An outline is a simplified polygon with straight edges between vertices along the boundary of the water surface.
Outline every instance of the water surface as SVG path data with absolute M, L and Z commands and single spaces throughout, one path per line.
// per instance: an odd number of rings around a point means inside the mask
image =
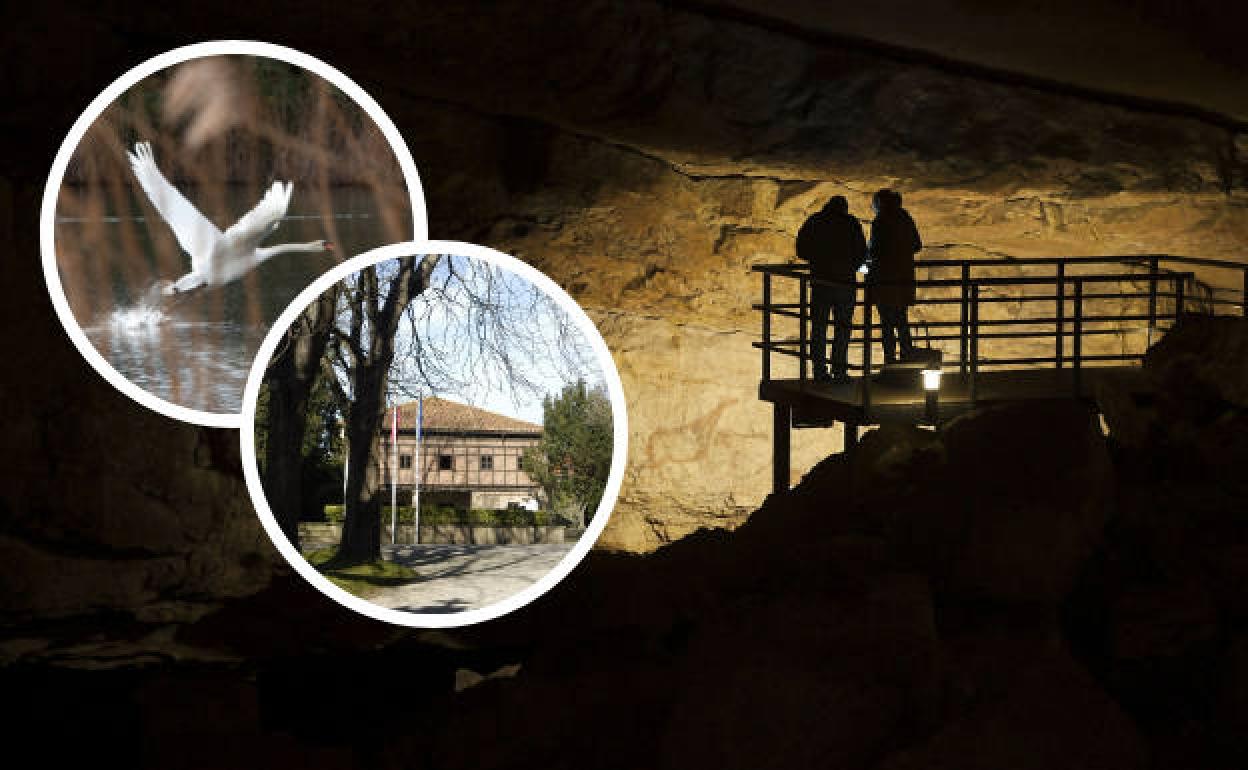
M 156 288 L 160 281 L 173 281 L 190 269 L 190 257 L 179 251 L 166 224 L 149 209 L 133 209 L 152 215 L 108 213 L 91 217 L 60 217 L 57 221 L 57 245 L 62 279 L 81 327 L 98 352 L 123 376 L 146 391 L 169 402 L 200 411 L 235 414 L 241 409 L 242 393 L 254 356 L 270 326 L 295 296 L 340 260 L 410 235 L 410 224 L 400 238 L 386 230 L 368 190 L 345 186 L 331 190 L 334 214 L 331 221 L 296 205 L 264 245 L 334 238 L 335 252 L 279 254 L 239 281 L 216 289 L 203 289 L 172 299 L 161 299 Z M 230 192 L 230 207 L 240 215 L 255 204 L 254 195 L 240 189 Z M 212 217 L 221 230 L 231 224 Z M 76 257 L 67 260 L 61 249 Z M 193 190 L 186 194 L 194 202 Z

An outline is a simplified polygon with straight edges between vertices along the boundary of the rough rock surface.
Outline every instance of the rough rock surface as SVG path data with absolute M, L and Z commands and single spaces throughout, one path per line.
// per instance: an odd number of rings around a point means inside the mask
M 0 689 L 22 694 L 24 707 L 10 721 L 16 750 L 30 747 L 54 764 L 145 749 L 136 766 L 177 765 L 193 740 L 199 767 L 233 766 L 260 758 L 273 765 L 420 767 L 835 767 L 892 770 L 927 767 L 1236 767 L 1248 748 L 1243 741 L 1246 526 L 1232 489 L 1173 464 L 1108 449 L 1086 410 L 1074 404 L 1034 404 L 972 413 L 936 434 L 914 429 L 883 428 L 865 436 L 858 457 L 828 456 L 788 493 L 772 496 L 733 533 L 705 529 L 645 555 L 593 551 L 575 574 L 538 601 L 500 620 L 447 633 L 406 633 L 344 613 L 294 576 L 278 576 L 267 589 L 179 626 L 132 622 L 130 639 L 116 639 L 119 622 L 97 617 L 82 626 L 27 626 L 27 647 L 0 674 Z M 79 742 L 47 740 L 68 718 L 82 724 Z M 101 637 L 111 639 L 117 671 L 66 671 L 63 666 L 102 667 L 109 663 Z M 351 701 L 368 708 L 326 708 Z
M 927 243 L 926 257 L 1168 252 L 1239 260 L 1248 236 L 1245 137 L 1226 125 L 1090 100 L 1057 90 L 1014 85 L 757 24 L 678 4 L 547 3 L 538 8 L 511 0 L 468 10 L 442 6 L 382 10 L 326 28 L 307 19 L 291 20 L 290 41 L 333 58 L 345 39 L 371 38 L 386 56 L 343 55 L 342 67 L 379 99 L 409 143 L 422 174 L 433 236 L 482 242 L 516 254 L 548 272 L 594 313 L 622 363 L 633 423 L 630 474 L 603 545 L 645 551 L 704 525 L 736 527 L 767 492 L 770 414 L 755 398 L 757 359 L 747 345 L 759 328 L 750 306 L 760 291 L 750 265 L 790 259 L 796 227 L 831 194 L 845 194 L 861 216 L 876 186 L 902 189 Z M 38 149 L 1 189 L 10 221 L 34 222 L 38 191 L 57 140 L 45 126 L 68 125 L 101 85 L 88 78 L 46 105 L 38 67 L 13 72 L 16 103 L 44 105 L 53 117 L 16 112 L 5 119 L 39 139 Z M 92 39 L 91 54 L 79 51 L 75 72 L 118 72 L 141 55 L 168 48 L 168 25 L 156 16 L 129 17 L 125 36 L 98 10 L 61 18 L 62 30 Z M 83 369 L 66 348 L 38 290 L 5 308 L 10 329 L 37 328 L 45 361 L 34 371 L 53 371 L 44 383 Z M 195 20 L 202 37 L 224 37 L 270 16 L 245 6 Z M 833 430 L 796 434 L 796 476 L 840 439 Z M 16 55 L 35 57 L 35 22 L 16 21 L 11 33 Z M 477 46 L 483 31 L 509 30 L 505 45 Z M 22 284 L 39 286 L 37 272 L 23 260 Z M 672 438 L 671 450 L 655 445 L 655 428 Z M 82 399 L 81 388 L 107 387 L 91 380 L 63 398 Z M 21 251 L 34 260 L 33 237 Z
M 898 752 L 881 765 L 882 770 L 939 770 L 959 768 L 1008 768 L 1040 770 L 1055 767 L 1098 769 L 1150 768 L 1147 746 L 1128 717 L 1098 685 L 1092 677 L 1061 650 L 1042 650 L 1017 661 L 1021 666 L 1010 673 L 994 672 L 1009 684 L 945 726 L 921 746 Z M 994 660 L 995 667 L 1004 668 L 1002 660 Z
M 1108 382 L 1098 396 L 1105 405 L 1106 424 L 1117 443 L 1133 451 L 1158 459 L 1164 456 L 1197 474 L 1198 479 L 1212 472 L 1223 485 L 1242 489 L 1244 464 L 1248 459 L 1248 319 L 1237 317 L 1212 317 L 1189 315 L 1148 352 L 1143 364 L 1141 381 L 1147 386 L 1143 393 L 1137 381 Z
M 309 12 L 289 17 L 288 42 L 333 61 L 378 98 L 411 146 L 424 182 L 433 236 L 479 241 L 517 254 L 550 273 L 592 311 L 621 360 L 634 428 L 628 483 L 603 544 L 648 550 L 703 525 L 738 526 L 767 491 L 770 414 L 755 398 L 757 359 L 747 346 L 758 326 L 750 307 L 759 288 L 748 266 L 790 257 L 795 229 L 829 194 L 844 193 L 860 215 L 873 188 L 886 183 L 903 191 L 933 256 L 1172 252 L 1238 260 L 1247 238 L 1246 139 L 1233 126 L 1098 102 L 1055 90 L 985 80 L 969 74 L 667 3 L 523 3 L 509 0 L 471 9 L 446 6 L 380 8 L 327 25 Z M 11 67 L 6 127 L 29 140 L 29 151 L 11 157 L 0 182 L 0 233 L 14 248 L 0 317 L 14 340 L 0 384 L 6 429 L 0 436 L 14 479 L 0 515 L 14 524 L 5 550 L 38 574 L 80 575 L 79 586 L 37 590 L 36 579 L 5 577 L 28 597 L 8 600 L 17 612 L 69 612 L 94 600 L 93 582 L 107 568 L 125 582 L 97 607 L 141 614 L 172 600 L 177 612 L 195 613 L 188 605 L 263 587 L 270 562 L 235 473 L 185 470 L 198 444 L 218 434 L 153 418 L 88 371 L 66 340 L 43 294 L 35 227 L 47 163 L 67 127 L 113 73 L 182 42 L 171 29 L 196 30 L 197 39 L 226 38 L 272 19 L 269 10 L 243 4 L 175 25 L 163 14 L 125 15 L 124 27 L 107 7 L 56 15 L 58 33 L 92 42 L 62 49 L 62 91 L 50 99 L 44 67 Z M 42 61 L 45 25 L 36 14 L 16 19 L 4 32 L 15 60 Z M 796 436 L 796 475 L 837 443 L 826 430 Z M 385 56 L 361 55 L 343 41 L 370 39 Z M 90 438 L 78 454 L 61 439 L 77 433 Z M 509 31 L 500 45 L 476 45 L 499 31 Z M 185 505 L 211 492 L 207 507 Z
M 1161 388 L 1197 391 L 1192 401 L 1223 402 L 1231 408 L 1248 409 L 1248 319 L 1241 317 L 1213 317 L 1190 315 L 1182 318 L 1179 325 L 1149 350 L 1144 362 L 1144 370 Z
M 556 35 L 534 14 L 522 30 L 541 52 L 484 51 L 477 60 L 449 59 L 407 82 L 406 99 L 393 102 L 398 117 L 421 115 L 403 124 L 427 178 L 433 228 L 514 252 L 552 275 L 601 320 L 609 346 L 629 362 L 624 377 L 634 424 L 629 480 L 604 545 L 647 550 L 702 523 L 734 527 L 767 491 L 765 463 L 736 461 L 769 454 L 767 407 L 753 402 L 758 371 L 745 342 L 757 334 L 758 318 L 749 308 L 760 292 L 751 265 L 791 260 L 797 227 L 832 194 L 845 194 L 853 212 L 867 217 L 870 193 L 885 184 L 901 190 L 924 235 L 927 258 L 1172 253 L 1241 260 L 1248 234 L 1248 200 L 1244 197 L 1245 156 L 1234 130 L 1186 118 L 1107 105 L 1037 88 L 1013 87 L 666 5 L 640 3 L 626 8 L 592 3 L 565 14 Z M 840 437 L 796 434 L 797 473 Z M 443 11 L 421 21 L 454 48 L 459 21 Z M 655 452 L 644 426 L 678 437 L 680 452 Z M 522 70 L 549 73 L 542 93 L 511 77 Z M 1137 343 L 1128 335 L 1100 339 L 1098 352 L 1118 352 Z M 474 21 L 487 26 L 509 11 L 504 2 Z M 689 349 L 716 366 L 689 370 Z M 673 503 L 682 513 L 657 513 L 654 501 Z M 1235 279 L 1220 274 L 1203 276 L 1216 284 Z M 420 108 L 435 99 L 435 116 Z M 992 354 L 1021 351 L 1001 345 Z M 447 134 L 463 140 L 448 148 Z
M 5 68 L 11 107 L 0 120 L 28 142 L 0 177 L 0 240 L 12 246 L 0 319 L 10 338 L 0 376 L 0 446 L 3 450 L 0 689 L 17 704 L 5 723 L 12 753 L 67 767 L 119 758 L 133 766 L 512 767 L 764 766 L 935 767 L 967 764 L 1138 767 L 1142 742 L 1152 767 L 1248 766 L 1248 537 L 1241 489 L 1189 443 L 1110 445 L 1116 472 L 1114 516 L 1102 529 L 1086 507 L 1103 495 L 1098 475 L 1038 451 L 1078 449 L 1099 468 L 1096 444 L 1024 438 L 1014 454 L 1081 491 L 1046 531 L 1037 506 L 1055 486 L 1024 463 L 993 479 L 941 515 L 1000 545 L 1005 537 L 1059 544 L 1053 559 L 1004 543 L 1036 575 L 1001 579 L 1002 564 L 970 537 L 945 537 L 941 553 L 970 557 L 974 570 L 915 557 L 891 507 L 867 516 L 844 503 L 853 476 L 838 457 L 821 463 L 800 487 L 746 516 L 766 490 L 769 414 L 755 403 L 751 264 L 787 257 L 796 225 L 829 194 L 844 191 L 859 214 L 876 184 L 901 187 L 935 255 L 1166 251 L 1239 259 L 1245 240 L 1245 136 L 1216 125 L 1003 85 L 729 20 L 674 4 L 504 3 L 373 6 L 368 14 L 290 13 L 284 40 L 338 65 L 378 97 L 411 143 L 427 189 L 432 233 L 510 249 L 548 271 L 588 306 L 619 353 L 634 419 L 634 456 L 610 543 L 649 550 L 704 523 L 739 529 L 693 534 L 645 556 L 596 552 L 550 595 L 505 620 L 451 634 L 408 634 L 346 613 L 277 565 L 240 488 L 234 433 L 175 424 L 146 413 L 88 371 L 61 331 L 42 290 L 35 229 L 41 185 L 61 134 L 110 75 L 177 44 L 271 26 L 272 12 L 258 4 L 207 7 L 176 25 L 168 7 L 137 15 L 100 7 L 67 14 L 40 5 L 6 23 L 6 50 L 23 63 L 55 50 L 61 71 L 32 65 Z M 856 481 L 908 485 L 916 500 L 936 499 L 914 467 L 964 467 L 996 444 L 877 432 Z M 1233 400 L 1204 387 L 1176 389 L 1174 415 L 1221 414 Z M 456 692 L 457 671 L 487 673 L 520 662 L 520 672 Z M 799 443 L 799 472 L 833 440 L 805 435 Z M 83 46 L 49 44 L 44 28 L 92 40 Z M 1023 525 L 997 530 L 992 511 L 1012 511 Z M 479 34 L 502 29 L 505 43 L 480 47 Z M 646 440 L 659 427 L 675 438 L 668 444 Z M 967 422 L 995 430 L 991 415 Z M 343 49 L 373 40 L 365 55 Z
M 1108 492 L 1103 441 L 1082 408 L 1042 412 L 1033 421 L 1013 412 L 1014 441 L 1000 431 L 1005 416 L 994 412 L 974 416 L 942 436 L 885 429 L 865 438 L 854 470 L 840 455 L 826 459 L 791 492 L 773 496 L 733 534 L 702 531 L 644 557 L 593 553 L 579 576 L 520 614 L 466 635 L 478 643 L 505 647 L 576 618 L 575 632 L 544 636 L 515 679 L 471 690 L 434 730 L 433 765 L 456 767 L 482 762 L 524 767 L 523 755 L 557 763 L 562 755 L 616 767 L 642 762 L 663 767 L 942 767 L 1148 767 L 1149 745 L 1117 703 L 1072 655 L 1059 626 L 1057 606 L 1092 553 L 1090 535 L 1062 518 L 1063 506 L 1032 515 L 1032 489 L 1008 482 L 1032 471 L 1080 486 L 1089 505 Z M 1018 517 L 1016 557 L 1079 542 L 1060 554 L 1020 560 L 1015 570 L 1038 574 L 993 593 L 970 581 L 951 581 L 948 564 L 916 554 L 894 519 L 923 514 L 924 508 L 879 509 L 905 498 L 945 503 L 943 525 L 963 528 L 959 559 L 986 564 L 974 576 L 999 579 L 993 559 L 977 549 L 976 530 L 993 531 L 989 508 L 1000 518 Z M 941 471 L 984 463 L 983 446 L 1012 449 L 978 478 L 985 490 L 963 505 L 941 482 Z M 900 485 L 905 491 L 889 498 L 860 481 Z M 529 714 L 505 726 L 482 715 Z M 959 523 L 950 519 L 981 508 L 984 515 Z M 487 748 L 465 756 L 464 729 L 471 745 Z M 986 479 L 993 470 L 1006 476 L 998 485 Z M 934 468 L 930 475 L 913 472 L 920 463 Z M 636 730 L 650 737 L 640 747 Z
M 852 490 L 844 490 L 844 507 L 852 519 L 876 531 L 928 573 L 938 591 L 963 600 L 1023 601 L 1053 605 L 1068 593 L 1086 559 L 1093 553 L 1113 507 L 1113 471 L 1105 442 L 1093 415 L 1084 405 L 1073 402 L 1037 402 L 990 408 L 956 418 L 937 435 L 918 428 L 888 427 L 865 434 L 853 463 Z M 811 475 L 817 479 L 824 472 L 817 466 Z

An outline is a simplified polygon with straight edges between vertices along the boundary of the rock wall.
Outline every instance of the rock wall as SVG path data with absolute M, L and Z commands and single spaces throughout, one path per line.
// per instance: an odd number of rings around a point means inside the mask
M 425 109 L 438 115 L 411 124 L 414 150 L 429 182 L 431 232 L 485 242 L 534 263 L 566 287 L 597 319 L 621 369 L 629 404 L 632 443 L 627 480 L 603 545 L 644 551 L 700 526 L 736 526 L 769 490 L 770 412 L 755 396 L 760 362 L 748 343 L 757 338 L 760 283 L 750 266 L 792 260 L 795 231 L 831 194 L 847 195 L 853 213 L 868 218 L 870 193 L 884 185 L 901 190 L 927 244 L 924 259 L 1163 253 L 1241 260 L 1248 244 L 1247 140 L 1233 128 L 980 79 L 657 5 L 640 4 L 625 10 L 592 3 L 568 17 L 565 33 L 603 46 L 542 46 L 540 71 L 552 74 L 540 85 L 511 77 L 491 53 L 412 81 L 403 113 Z M 834 430 L 795 433 L 794 478 L 841 439 Z M 1121 351 L 1130 341 L 1106 337 L 1102 350 Z M 1222 285 L 1238 279 L 1225 273 L 1202 276 Z M 546 42 L 551 32 L 535 28 L 525 31 Z
M 116 756 L 150 767 L 196 764 L 338 766 L 573 765 L 716 766 L 993 767 L 1243 767 L 1248 720 L 1248 611 L 1241 444 L 1221 444 L 1228 428 L 1243 436 L 1243 389 L 1211 389 L 1206 371 L 1126 420 L 1148 437 L 1159 420 L 1178 427 L 1116 459 L 1116 515 L 1107 523 L 1073 514 L 1101 510 L 1102 486 L 1088 478 L 1079 508 L 1022 517 L 1011 537 L 1062 545 L 1030 565 L 1034 583 L 1003 582 L 990 506 L 942 510 L 940 522 L 975 525 L 940 544 L 954 560 L 920 565 L 903 558 L 910 534 L 867 517 L 846 528 L 835 457 L 794 494 L 773 500 L 734 535 L 704 531 L 646 557 L 596 552 L 550 595 L 506 619 L 453 633 L 405 633 L 344 611 L 281 566 L 242 491 L 234 432 L 182 426 L 145 412 L 87 370 L 61 330 L 42 289 L 35 227 L 44 175 L 63 131 L 109 76 L 177 44 L 272 27 L 268 7 L 210 6 L 179 24 L 168 6 L 143 15 L 99 6 L 73 14 L 34 5 L 5 24 L 6 84 L 15 94 L 2 121 L 22 143 L 0 176 L 0 241 L 11 246 L 0 323 L 10 334 L 0 375 L 0 532 L 0 674 L 0 689 L 20 703 L 7 724 L 16 744 L 62 766 Z M 283 16 L 283 40 L 338 65 L 379 98 L 413 146 L 429 196 L 431 233 L 488 242 L 542 265 L 588 305 L 620 359 L 634 424 L 629 476 L 607 543 L 642 550 L 703 524 L 734 526 L 765 489 L 769 415 L 755 400 L 751 263 L 787 256 L 797 223 L 830 192 L 847 191 L 858 214 L 876 184 L 901 187 L 936 254 L 1167 251 L 1238 258 L 1245 242 L 1244 139 L 1229 128 L 984 82 L 682 10 L 676 4 L 542 3 L 371 7 L 362 15 L 310 2 Z M 802 433 L 796 470 L 818 458 L 833 437 Z M 460 672 L 515 670 L 522 673 L 456 692 Z M 1006 504 L 1036 514 L 1024 474 Z M 1076 471 L 1058 455 L 1042 454 L 1045 469 Z M 1161 356 L 1159 373 L 1187 368 L 1181 357 Z M 1190 452 L 1193 441 L 1230 447 L 1219 453 Z M 354 700 L 384 708 L 327 709 Z M 1052 605 L 1078 566 L 1075 589 Z
M 444 4 L 377 8 L 325 24 L 309 5 L 286 17 L 287 42 L 335 64 L 378 99 L 410 145 L 422 175 L 433 236 L 481 242 L 518 255 L 548 272 L 591 310 L 624 374 L 632 427 L 628 477 L 603 545 L 644 551 L 702 526 L 738 526 L 769 488 L 770 413 L 756 398 L 757 370 L 754 264 L 789 259 L 798 224 L 830 194 L 847 194 L 854 212 L 865 216 L 870 192 L 884 184 L 902 190 L 929 246 L 924 256 L 1026 255 L 1160 251 L 1236 259 L 1248 241 L 1248 138 L 1234 125 L 1120 106 L 887 56 L 814 35 L 791 34 L 678 4 L 503 0 L 467 8 Z M 53 67 L 17 66 L 8 73 L 13 105 L 4 122 L 29 150 L 10 157 L 0 184 L 0 234 L 13 246 L 12 291 L 0 314 L 17 343 L 7 354 L 0 411 L 11 470 L 51 480 L 8 485 L 0 513 L 25 548 L 58 553 L 39 570 L 91 577 L 92 559 L 150 552 L 181 566 L 208 540 L 174 544 L 150 506 L 173 518 L 193 499 L 210 501 L 191 515 L 231 532 L 208 560 L 221 580 L 186 581 L 179 568 L 153 572 L 134 559 L 135 592 L 96 605 L 103 609 L 258 588 L 268 580 L 267 568 L 238 583 L 234 565 L 274 562 L 232 466 L 206 470 L 191 481 L 177 478 L 209 432 L 152 417 L 89 373 L 65 339 L 43 293 L 34 228 L 48 163 L 64 131 L 110 76 L 183 42 L 171 29 L 195 30 L 196 39 L 231 38 L 241 29 L 269 27 L 272 11 L 243 4 L 172 25 L 165 16 L 121 14 L 99 7 L 56 16 L 58 34 L 90 43 L 65 47 Z M 79 528 L 105 476 L 150 492 L 147 500 L 104 508 L 118 532 Z M 45 61 L 45 22 L 34 12 L 5 29 L 7 49 L 18 61 Z M 834 431 L 795 433 L 794 477 L 839 443 Z M 72 452 L 57 437 L 79 431 L 95 438 Z M 73 493 L 57 491 L 71 465 L 83 469 Z M 79 533 L 85 542 L 71 548 L 47 532 Z M 46 79 L 59 69 L 61 90 L 49 97 Z
M 441 4 L 395 6 L 326 25 L 304 12 L 289 20 L 290 42 L 336 64 L 378 99 L 409 143 L 425 184 L 431 235 L 485 243 L 518 255 L 548 272 L 600 319 L 623 368 L 633 424 L 628 483 L 603 545 L 645 551 L 701 525 L 735 526 L 766 494 L 769 410 L 755 401 L 756 361 L 748 345 L 759 326 L 749 307 L 760 291 L 750 265 L 790 259 L 796 227 L 831 194 L 846 194 L 856 215 L 866 216 L 871 191 L 886 184 L 902 191 L 927 243 L 926 258 L 1162 252 L 1239 259 L 1248 240 L 1248 140 L 1239 124 L 1139 102 L 1097 101 L 1055 85 L 1042 87 L 989 71 L 886 53 L 798 26 L 766 24 L 766 8 L 752 17 L 703 4 L 503 1 L 466 7 Z M 91 38 L 96 54 L 80 68 L 113 71 L 131 59 L 132 40 L 154 53 L 169 47 L 168 25 L 154 15 L 128 19 L 125 39 L 103 10 L 64 20 L 65 33 Z M 202 37 L 227 37 L 270 20 L 269 11 L 245 6 L 194 21 Z M 834 432 L 797 433 L 794 476 L 840 440 Z M 43 81 L 23 74 L 13 82 L 18 103 L 42 103 Z M 65 126 L 96 89 L 74 84 L 60 108 Z M 343 41 L 369 39 L 380 55 L 357 55 Z M 19 23 L 13 40 L 29 49 L 39 37 Z M 18 114 L 14 125 L 45 132 L 43 118 L 26 126 Z

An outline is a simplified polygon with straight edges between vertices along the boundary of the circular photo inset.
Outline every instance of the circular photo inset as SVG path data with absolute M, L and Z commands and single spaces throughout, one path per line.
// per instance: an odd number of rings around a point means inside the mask
M 180 49 L 141 65 L 108 88 L 85 112 L 63 144 L 48 182 L 41 221 L 45 275 L 58 314 L 80 352 L 115 386 L 150 408 L 180 420 L 237 428 L 246 378 L 266 331 L 292 299 L 323 273 L 346 258 L 382 245 L 425 235 L 424 202 L 409 152 L 379 106 L 339 72 L 304 54 L 258 43 L 217 43 Z
M 407 626 L 457 626 L 488 619 L 524 605 L 552 587 L 582 559 L 606 524 L 623 476 L 627 431 L 622 385 L 605 343 L 584 311 L 552 281 L 525 263 L 483 247 L 449 241 L 391 245 L 351 260 L 319 279 L 283 313 L 261 347 L 245 392 L 241 444 L 248 487 L 267 532 L 291 565 L 326 595 L 365 615 Z

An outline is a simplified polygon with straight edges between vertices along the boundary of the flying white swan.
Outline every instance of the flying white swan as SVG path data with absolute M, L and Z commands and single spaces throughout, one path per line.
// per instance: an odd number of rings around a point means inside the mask
M 191 258 L 191 271 L 162 289 L 163 294 L 176 294 L 207 286 L 219 286 L 236 280 L 268 258 L 282 253 L 332 251 L 332 244 L 325 240 L 263 247 L 259 244 L 277 229 L 288 208 L 293 188 L 292 182 L 275 181 L 256 206 L 222 233 L 164 177 L 156 165 L 150 142 L 135 143 L 134 152 L 128 154 L 135 176 L 152 204 L 170 226 L 180 246 Z

